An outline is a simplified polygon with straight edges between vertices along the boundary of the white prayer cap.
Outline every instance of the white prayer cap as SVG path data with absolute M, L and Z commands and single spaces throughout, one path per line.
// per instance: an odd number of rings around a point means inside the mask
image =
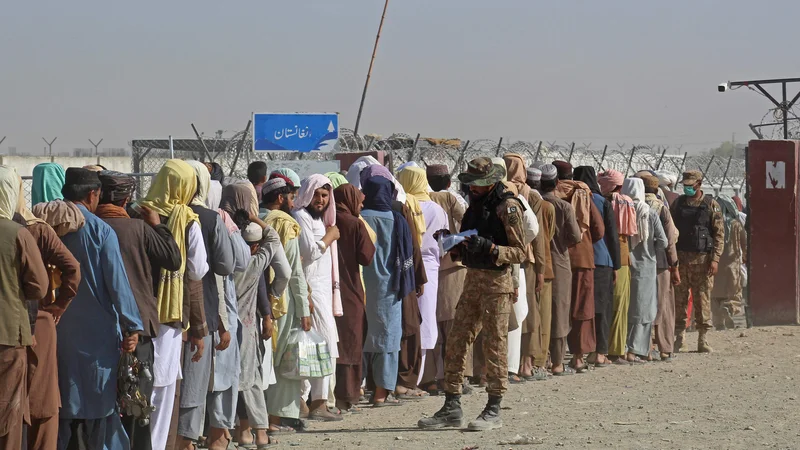
M 242 232 L 242 237 L 246 242 L 251 244 L 261 242 L 263 235 L 263 230 L 260 225 L 252 221 Z

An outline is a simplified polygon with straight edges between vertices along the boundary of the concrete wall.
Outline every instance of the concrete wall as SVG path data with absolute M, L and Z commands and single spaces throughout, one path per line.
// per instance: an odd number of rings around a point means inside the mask
M 126 173 L 130 173 L 132 169 L 132 160 L 130 156 L 112 157 L 67 157 L 53 156 L 52 158 L 48 156 L 4 156 L 0 155 L 0 165 L 4 165 L 16 168 L 20 176 L 31 176 L 34 167 L 40 163 L 49 162 L 54 162 L 59 164 L 66 169 L 69 167 L 82 167 L 88 165 L 102 165 L 108 169 Z

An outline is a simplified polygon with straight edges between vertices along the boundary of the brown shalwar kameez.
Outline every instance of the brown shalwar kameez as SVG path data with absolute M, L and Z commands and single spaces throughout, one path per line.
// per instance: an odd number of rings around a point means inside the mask
M 596 345 L 594 287 L 594 260 L 593 243 L 603 238 L 605 231 L 603 218 L 593 201 L 590 205 L 590 221 L 588 230 L 583 231 L 580 243 L 569 249 L 572 272 L 572 301 L 570 314 L 571 320 L 571 329 L 568 337 L 570 352 L 574 354 L 587 354 L 595 351 Z
M 657 313 L 654 323 L 654 341 L 661 353 L 673 353 L 675 308 L 674 289 L 671 278 L 671 268 L 677 271 L 677 257 L 676 244 L 678 237 L 678 232 L 674 225 L 669 209 L 651 193 L 646 195 L 647 202 L 658 214 L 668 240 L 668 247 L 664 250 L 656 249 L 657 275 Z
M 19 280 L 19 283 L 0 283 L 0 365 L 0 445 L 0 449 L 19 450 L 22 442 L 23 422 L 29 422 L 27 394 L 28 381 L 28 357 L 26 348 L 32 344 L 32 337 L 27 301 L 44 298 L 49 288 L 49 279 L 35 240 L 25 228 L 11 220 L 10 216 L 0 218 L 0 280 Z
M 371 263 L 375 253 L 375 247 L 369 236 L 364 222 L 358 218 L 359 209 L 364 196 L 354 185 L 344 184 L 334 190 L 336 206 L 336 222 L 340 232 L 339 247 L 347 250 L 338 252 L 341 297 L 343 310 L 343 315 L 335 318 L 339 339 L 339 356 L 336 362 L 336 384 L 334 390 L 336 400 L 353 404 L 358 403 L 362 378 L 362 352 L 366 330 L 366 321 L 364 300 L 365 296 L 361 276 L 360 266 L 365 266 Z
M 29 350 L 36 356 L 29 361 L 29 369 L 30 388 L 28 394 L 31 423 L 27 435 L 29 448 L 38 449 L 56 448 L 58 435 L 58 416 L 61 400 L 58 382 L 57 351 L 57 337 L 54 317 L 48 312 L 37 310 L 34 333 L 37 343 L 36 347 Z M 65 309 L 76 294 L 81 277 L 79 263 L 64 245 L 54 230 L 44 222 L 32 221 L 26 228 L 36 240 L 44 264 L 60 271 L 60 285 L 55 296 L 56 286 L 48 285 L 48 293 L 42 301 L 34 302 L 37 307 L 46 306 L 51 302 Z M 17 221 L 24 221 L 21 217 L 17 216 Z
M 553 365 L 556 366 L 561 364 L 566 350 L 566 339 L 570 329 L 570 313 L 572 277 L 569 248 L 581 242 L 581 232 L 572 207 L 569 203 L 555 196 L 553 192 L 543 194 L 543 198 L 554 206 L 554 228 L 555 232 L 551 241 L 551 256 L 554 275 L 552 286 L 552 307 L 550 353 Z

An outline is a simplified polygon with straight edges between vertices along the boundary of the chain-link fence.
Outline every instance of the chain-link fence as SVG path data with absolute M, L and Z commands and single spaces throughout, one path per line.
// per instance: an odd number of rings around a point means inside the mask
M 406 161 L 416 161 L 421 165 L 446 164 L 453 176 L 465 169 L 467 161 L 479 156 L 501 156 L 507 153 L 520 153 L 529 165 L 538 160 L 549 162 L 557 159 L 569 161 L 573 166 L 588 165 L 601 169 L 614 169 L 630 175 L 641 170 L 659 170 L 677 174 L 687 170 L 701 170 L 705 175 L 704 186 L 715 193 L 738 194 L 744 189 L 745 161 L 740 157 L 725 158 L 712 155 L 690 155 L 681 152 L 679 147 L 618 144 L 612 147 L 566 142 L 488 140 L 437 139 L 396 133 L 386 138 L 374 135 L 358 136 L 348 129 L 341 129 L 339 141 L 334 151 L 329 153 L 251 152 L 252 133 L 246 129 L 228 138 L 198 139 L 179 139 L 173 141 L 173 151 L 169 151 L 169 140 L 136 140 L 131 142 L 134 173 L 157 172 L 166 160 L 173 158 L 218 162 L 224 168 L 226 176 L 244 177 L 248 166 L 252 161 L 311 160 L 331 160 L 336 153 L 349 152 L 382 151 L 388 155 L 388 167 L 395 168 Z M 143 180 L 140 192 L 146 192 L 150 182 Z

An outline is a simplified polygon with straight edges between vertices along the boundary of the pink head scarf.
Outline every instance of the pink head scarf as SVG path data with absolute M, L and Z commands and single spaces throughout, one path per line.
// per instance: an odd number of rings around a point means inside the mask
M 634 236 L 638 234 L 637 216 L 635 206 L 633 200 L 629 197 L 618 192 L 611 194 L 611 202 L 617 219 L 618 233 L 625 236 Z M 613 191 L 616 187 L 624 185 L 624 175 L 618 171 L 611 169 L 598 174 L 598 183 L 603 194 L 607 195 Z
M 329 192 L 329 203 L 323 215 L 324 226 L 328 227 L 336 225 L 336 209 L 332 185 L 331 181 L 326 176 L 319 174 L 313 174 L 302 181 L 295 203 L 294 211 L 305 208 L 310 205 L 316 190 L 322 188 L 327 185 Z M 338 246 L 335 240 L 330 246 L 330 255 L 332 259 L 332 278 L 333 282 L 332 291 L 333 307 L 332 305 L 333 315 L 338 317 L 343 315 L 343 310 L 341 298 L 338 259 Z

